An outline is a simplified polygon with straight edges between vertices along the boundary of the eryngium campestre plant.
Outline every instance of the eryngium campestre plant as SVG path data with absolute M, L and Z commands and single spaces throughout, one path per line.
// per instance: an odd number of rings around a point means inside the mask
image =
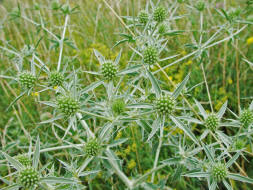
M 143 53 L 143 59 L 144 63 L 151 65 L 157 62 L 158 58 L 158 52 L 156 48 L 152 46 L 150 46 L 146 48 Z
M 23 166 L 31 166 L 32 162 L 31 158 L 28 158 L 30 157 L 26 154 L 20 154 L 16 156 L 15 155 L 15 159 L 19 161 Z
M 165 8 L 161 7 L 158 7 L 154 10 L 153 17 L 156 22 L 163 22 L 166 18 L 166 13 L 167 15 Z
M 213 113 L 209 115 L 208 116 L 205 120 L 205 125 L 209 130 L 214 131 L 219 127 L 219 121 L 220 123 L 218 116 L 215 114 Z
M 31 167 L 28 167 L 24 169 L 19 172 L 19 179 L 22 186 L 26 188 L 36 188 L 38 186 L 39 180 L 39 174 L 35 169 Z
M 50 84 L 50 85 L 55 86 L 62 86 L 62 85 L 64 81 L 64 76 L 59 72 L 55 71 L 51 73 L 50 74 L 49 80 Z
M 226 178 L 228 174 L 228 171 L 225 164 L 221 163 L 216 163 L 211 166 L 212 167 L 211 170 L 211 175 L 215 180 L 219 182 Z
M 115 115 L 119 115 L 123 113 L 125 110 L 126 106 L 124 100 L 120 99 L 115 100 L 112 104 L 112 110 Z
M 19 77 L 19 81 L 21 85 L 22 86 L 28 89 L 32 88 L 35 84 L 36 82 L 36 78 L 32 73 L 28 72 L 24 72 L 20 74 Z
M 139 23 L 144 24 L 146 24 L 147 23 L 149 19 L 149 14 L 145 11 L 143 10 L 139 12 L 138 17 Z
M 155 103 L 155 107 L 157 111 L 160 115 L 168 115 L 172 114 L 175 108 L 175 100 L 169 95 L 164 95 L 166 96 L 162 96 L 157 99 Z
M 102 64 L 102 73 L 105 79 L 110 80 L 111 80 L 116 76 L 117 70 L 116 66 L 112 63 L 114 62 L 108 61 Z
M 57 99 L 57 105 L 59 110 L 66 115 L 72 115 L 76 113 L 80 108 L 80 106 L 79 102 L 74 99 L 71 97 L 66 96 L 62 96 Z
M 97 156 L 101 149 L 101 146 L 97 139 L 93 138 L 95 139 L 90 139 L 85 145 L 84 149 L 85 153 L 89 156 Z
M 239 118 L 241 123 L 243 127 L 247 127 L 248 126 L 252 123 L 253 123 L 253 111 L 249 109 L 247 109 L 241 112 L 243 113 L 240 114 L 240 118 Z

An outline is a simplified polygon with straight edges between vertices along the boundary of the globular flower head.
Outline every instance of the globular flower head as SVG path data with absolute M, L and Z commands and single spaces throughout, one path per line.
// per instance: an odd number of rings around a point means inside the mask
M 167 96 L 162 96 L 156 100 L 156 102 L 155 106 L 157 110 L 157 112 L 161 115 L 169 115 L 174 111 L 175 107 L 175 100 L 169 95 L 165 95 Z
M 28 188 L 36 188 L 38 186 L 39 180 L 39 174 L 35 169 L 31 167 L 28 167 L 20 171 L 19 176 L 20 182 L 23 187 Z
M 115 100 L 112 104 L 112 110 L 114 114 L 118 115 L 122 114 L 125 110 L 126 106 L 124 100 L 120 99 Z
M 35 84 L 36 82 L 36 78 L 32 73 L 28 72 L 24 72 L 20 74 L 19 77 L 19 81 L 22 86 L 28 89 L 32 88 Z
M 55 71 L 51 73 L 49 79 L 50 85 L 55 86 L 62 86 L 62 85 L 64 81 L 64 76 L 59 72 Z
M 154 11 L 153 16 L 155 21 L 158 22 L 163 22 L 166 18 L 166 13 L 167 15 L 165 8 L 161 7 L 157 7 Z
M 247 127 L 251 124 L 253 123 L 253 111 L 249 109 L 247 109 L 243 111 L 242 112 L 239 118 L 239 119 L 242 125 L 242 126 Z
M 144 24 L 146 24 L 148 22 L 149 18 L 149 16 L 147 12 L 143 10 L 139 12 L 138 17 L 139 23 Z
M 205 122 L 205 126 L 212 131 L 215 131 L 219 126 L 219 122 L 220 122 L 218 117 L 217 115 L 212 113 L 213 114 L 211 114 L 206 118 Z
M 116 66 L 112 63 L 114 62 L 108 61 L 104 63 L 103 62 L 102 69 L 102 73 L 105 79 L 110 80 L 111 80 L 116 76 L 117 70 Z
M 79 102 L 72 98 L 67 96 L 63 96 L 57 99 L 57 101 L 58 109 L 63 113 L 66 115 L 72 115 L 76 113 L 80 108 L 80 106 Z
M 27 167 L 30 166 L 31 166 L 32 162 L 31 158 L 26 154 L 20 154 L 16 156 L 15 155 L 15 159 L 19 161 L 22 165 Z
M 143 53 L 143 59 L 144 63 L 151 65 L 155 63 L 156 63 L 156 62 L 158 59 L 158 52 L 156 48 L 152 46 L 150 46 L 146 48 Z
M 228 171 L 225 164 L 221 163 L 216 163 L 212 165 L 211 170 L 211 175 L 215 180 L 219 182 L 226 178 L 228 174 Z
M 97 156 L 99 153 L 101 149 L 101 146 L 97 139 L 94 138 L 94 139 L 89 140 L 85 145 L 84 149 L 85 153 L 89 156 Z
M 200 1 L 196 3 L 198 4 L 195 5 L 195 8 L 199 11 L 203 11 L 205 9 L 205 5 L 204 1 Z

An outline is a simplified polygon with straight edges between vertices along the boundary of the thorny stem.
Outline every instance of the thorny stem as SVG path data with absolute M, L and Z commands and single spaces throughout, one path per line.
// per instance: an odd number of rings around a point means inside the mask
M 201 67 L 203 74 L 204 79 L 206 87 L 209 100 L 209 103 L 211 108 L 212 114 L 214 112 L 213 108 L 210 94 L 209 89 L 207 82 L 205 73 L 203 65 L 203 63 L 201 63 Z
M 62 57 L 63 47 L 65 35 L 68 21 L 69 19 L 69 15 L 66 15 L 65 20 L 63 32 L 61 38 L 60 42 L 59 40 L 60 46 L 60 50 L 58 62 L 57 69 L 58 73 L 60 70 L 61 63 Z
M 162 122 L 160 126 L 160 133 L 159 142 L 157 150 L 155 157 L 155 159 L 153 169 L 157 167 L 159 156 L 161 150 L 163 137 L 164 123 L 165 117 L 163 116 Z M 154 182 L 155 172 L 152 174 L 151 180 L 152 184 Z

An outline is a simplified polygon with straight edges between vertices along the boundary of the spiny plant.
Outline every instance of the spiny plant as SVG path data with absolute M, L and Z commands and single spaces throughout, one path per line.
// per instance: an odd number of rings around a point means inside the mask
M 74 29 L 72 19 L 79 9 L 68 2 L 63 4 L 58 1 L 51 1 L 50 10 L 59 17 L 58 24 L 63 20 L 62 26 L 54 26 L 50 28 L 40 12 L 43 6 L 35 5 L 38 17 L 30 18 L 20 6 L 10 13 L 9 18 L 22 20 L 36 26 L 37 31 L 41 30 L 46 37 L 41 36 L 35 44 L 25 46 L 19 50 L 6 41 L 0 47 L 7 55 L 15 69 L 16 77 L 0 75 L 3 79 L 19 82 L 21 87 L 17 90 L 18 95 L 8 107 L 16 111 L 16 105 L 25 98 L 32 97 L 40 116 L 45 113 L 39 122 L 34 122 L 34 129 L 26 130 L 26 126 L 21 125 L 30 145 L 24 145 L 20 142 L 12 142 L 0 151 L 4 158 L 0 162 L 7 167 L 14 167 L 1 179 L 4 183 L 3 189 L 69 189 L 78 190 L 87 188 L 92 189 L 112 189 L 112 184 L 116 184 L 115 189 L 182 189 L 207 188 L 211 190 L 220 188 L 222 183 L 228 190 L 232 189 L 231 180 L 253 184 L 253 179 L 247 176 L 246 171 L 236 159 L 244 159 L 252 154 L 253 100 L 248 109 L 235 111 L 230 109 L 226 99 L 216 110 L 212 101 L 205 70 L 210 63 L 211 49 L 219 47 L 223 42 L 230 43 L 238 40 L 237 36 L 252 22 L 247 22 L 240 17 L 240 11 L 216 10 L 215 16 L 220 17 L 223 24 L 205 23 L 206 14 L 210 14 L 210 3 L 203 1 L 198 2 L 178 0 L 171 3 L 147 1 L 145 7 L 136 15 L 120 17 L 106 0 L 103 1 L 128 31 L 119 35 L 124 38 L 115 44 L 114 48 L 125 42 L 129 50 L 129 60 L 123 63 L 121 58 L 125 51 L 121 50 L 113 57 L 105 56 L 95 48 L 93 52 L 96 61 L 92 62 L 92 67 L 78 66 L 76 56 L 72 56 L 77 50 L 75 42 L 70 39 Z M 170 67 L 190 58 L 196 63 L 199 77 L 205 85 L 208 97 L 197 101 L 191 91 L 200 84 L 189 84 L 193 70 L 189 71 L 177 85 L 168 73 Z M 189 17 L 197 17 L 200 21 L 192 24 L 191 35 L 188 39 L 190 43 L 184 44 L 188 51 L 183 55 L 174 52 L 170 42 L 188 29 L 178 30 L 173 25 L 179 20 Z M 43 39 L 58 55 L 56 64 L 52 60 L 48 61 L 38 46 Z M 177 11 L 181 5 L 190 12 L 185 15 Z M 34 149 L 32 144 L 38 132 L 43 141 L 38 136 Z M 20 124 L 25 116 L 20 117 L 15 111 Z M 13 154 L 21 151 L 26 153 L 17 156 Z M 206 183 L 197 181 L 201 178 L 206 178 Z

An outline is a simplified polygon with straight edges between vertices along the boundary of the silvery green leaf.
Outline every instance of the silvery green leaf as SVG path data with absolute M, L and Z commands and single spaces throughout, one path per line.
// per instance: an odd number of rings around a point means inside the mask
M 101 73 L 92 71 L 83 71 L 83 72 L 94 75 L 103 75 Z
M 215 161 L 212 153 L 208 146 L 207 147 L 204 143 L 203 146 L 203 147 L 206 154 L 209 160 L 213 162 L 211 163 L 215 163 Z
M 180 116 L 177 118 L 182 119 L 191 123 L 202 124 L 203 124 L 203 122 L 195 118 L 189 117 L 191 116 Z
M 94 53 L 101 65 L 102 64 L 105 62 L 105 59 L 103 55 L 98 51 L 94 49 Z
M 223 180 L 223 183 L 227 189 L 228 190 L 233 190 L 233 189 L 228 183 L 226 180 Z
M 23 91 L 17 98 L 15 98 L 7 108 L 6 110 L 8 111 L 10 108 L 11 107 L 22 97 L 29 91 L 27 90 Z
M 18 161 L 11 157 L 7 154 L 3 152 L 2 153 L 10 164 L 17 170 L 19 171 L 23 169 L 23 165 Z
M 161 89 L 158 83 L 158 82 L 152 73 L 148 70 L 147 69 L 147 73 L 148 77 L 152 84 L 152 86 L 155 92 L 157 97 L 159 97 L 161 94 Z
M 2 189 L 3 190 L 19 190 L 20 188 L 21 187 L 17 184 L 12 184 L 14 185 L 11 185 Z
M 231 144 L 232 144 L 232 142 L 229 136 L 225 135 L 222 131 L 217 130 L 216 132 L 221 140 L 227 147 Z
M 213 181 L 209 189 L 210 190 L 216 190 L 217 185 L 217 181 Z
M 64 115 L 62 114 L 59 115 L 54 117 L 48 120 L 43 121 L 38 124 L 42 124 L 51 123 L 57 120 L 65 118 L 64 117 Z
M 176 158 L 171 158 L 161 161 L 163 164 L 171 165 L 178 164 L 180 163 L 181 159 L 180 157 L 174 157 Z
M 178 119 L 176 117 L 170 116 L 170 117 L 172 120 L 176 125 L 178 127 L 186 133 L 197 145 L 198 143 L 199 145 L 198 140 L 192 132 L 191 129 L 190 129 L 186 126 Z
M 209 134 L 209 130 L 205 129 L 207 130 L 203 130 L 205 131 L 201 134 L 200 139 L 201 140 L 202 140 Z
M 178 86 L 174 91 L 172 95 L 175 99 L 178 97 L 185 86 L 188 80 L 189 80 L 190 72 Z
M 122 144 L 128 140 L 128 138 L 125 138 L 121 139 L 115 140 L 110 144 L 107 146 L 110 148 L 117 146 L 120 146 L 118 145 Z
M 148 109 L 152 109 L 153 107 L 153 105 L 152 104 L 144 103 L 138 103 L 134 104 L 130 104 L 125 107 L 133 109 L 136 108 L 141 108 L 146 109 L 144 108 Z
M 121 49 L 118 55 L 115 60 L 115 64 L 118 65 L 121 57 L 122 49 Z
M 152 130 L 148 137 L 147 142 L 151 140 L 150 139 L 154 136 L 158 129 L 160 125 L 160 120 L 158 117 L 153 123 L 151 127 L 152 127 Z
M 253 179 L 243 176 L 239 174 L 237 174 L 229 173 L 227 177 L 231 179 L 243 182 L 248 183 L 249 183 L 253 184 Z
M 79 177 L 83 176 L 87 176 L 93 174 L 95 174 L 101 171 L 99 170 L 95 170 L 91 171 L 82 172 L 78 175 Z
M 33 157 L 33 167 L 36 168 L 37 168 L 39 162 L 40 152 L 40 139 L 38 135 L 35 147 L 35 149 Z
M 133 65 L 135 66 L 131 66 L 125 69 L 118 72 L 118 75 L 122 75 L 134 73 L 140 70 L 140 68 L 144 67 L 141 65 Z
M 81 94 L 83 94 L 93 90 L 102 84 L 103 84 L 103 81 L 99 81 L 95 82 L 85 87 L 81 92 Z
M 241 153 L 239 150 L 226 164 L 227 169 L 228 168 L 237 160 Z
M 227 100 L 222 106 L 218 112 L 217 115 L 220 119 L 222 118 L 226 110 L 227 106 Z
M 253 110 L 253 101 L 252 101 L 249 107 L 250 110 Z
M 194 172 L 190 173 L 187 173 L 182 176 L 191 177 L 202 177 L 206 178 L 210 176 L 211 175 L 207 172 Z
M 79 176 L 79 172 L 80 174 L 88 165 L 93 159 L 95 157 L 88 157 L 90 158 L 86 158 L 86 159 L 83 163 L 78 170 L 78 174 Z
M 200 103 L 199 103 L 196 99 L 195 102 L 201 114 L 204 118 L 205 120 L 207 117 L 207 113 L 206 112 Z
M 74 184 L 77 182 L 71 179 L 60 177 L 44 177 L 40 179 L 41 182 L 51 184 L 56 184 L 60 183 L 65 184 Z
M 39 101 L 39 103 L 49 106 L 56 108 L 57 106 L 57 104 L 53 102 L 47 101 Z

